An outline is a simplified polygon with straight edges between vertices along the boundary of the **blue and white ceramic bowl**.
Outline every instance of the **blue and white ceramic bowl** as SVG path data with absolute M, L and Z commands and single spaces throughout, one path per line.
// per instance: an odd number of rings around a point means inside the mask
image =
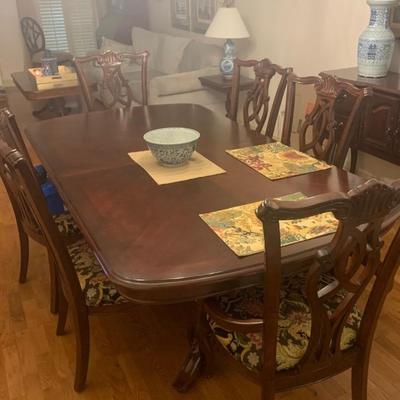
M 200 133 L 192 129 L 179 127 L 168 127 L 149 131 L 144 135 L 144 139 L 153 155 L 163 166 L 176 167 L 186 164 L 196 149 L 197 142 L 200 137 Z

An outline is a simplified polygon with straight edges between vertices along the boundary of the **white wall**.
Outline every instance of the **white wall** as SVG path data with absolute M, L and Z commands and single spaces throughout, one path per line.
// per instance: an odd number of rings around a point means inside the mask
M 299 75 L 315 74 L 324 70 L 352 66 L 356 65 L 358 36 L 368 24 L 369 10 L 365 0 L 236 0 L 236 4 L 251 34 L 251 39 L 243 41 L 239 44 L 241 57 L 252 57 L 259 58 L 268 57 L 275 62 L 287 67 L 292 66 Z M 194 35 L 181 30 L 177 30 L 171 27 L 170 0 L 150 0 L 150 20 L 152 29 L 156 31 L 174 33 L 181 35 Z
M 19 16 L 18 16 L 16 0 L 1 0 L 0 11 L 0 66 L 5 84 L 7 85 L 11 83 L 11 79 L 10 74 L 13 72 L 19 71 L 24 69 L 24 46 L 22 36 L 20 31 Z

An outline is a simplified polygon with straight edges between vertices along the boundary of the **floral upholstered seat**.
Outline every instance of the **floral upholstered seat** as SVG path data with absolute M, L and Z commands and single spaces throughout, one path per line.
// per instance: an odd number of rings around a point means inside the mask
M 60 233 L 64 236 L 72 236 L 79 235 L 80 231 L 74 220 L 69 212 L 67 212 L 60 214 L 56 215 L 52 215 L 55 222 Z
M 81 240 L 68 247 L 69 252 L 79 280 L 81 288 L 85 296 L 87 306 L 104 306 L 127 303 L 129 301 L 121 296 L 112 282 L 107 278 L 93 252 L 85 240 Z
M 280 316 L 278 325 L 277 366 L 278 371 L 287 370 L 296 366 L 306 352 L 311 331 L 311 313 L 304 294 L 305 282 L 305 275 L 300 275 L 284 281 L 281 292 Z M 263 354 L 261 333 L 244 333 L 229 331 L 217 325 L 215 321 L 209 320 L 210 325 L 217 339 L 234 358 L 241 362 L 250 370 L 261 370 Z M 234 292 L 218 297 L 218 303 L 222 311 L 229 316 L 241 320 L 256 318 L 263 318 L 264 307 L 263 302 L 263 287 L 257 287 Z M 341 350 L 349 349 L 354 344 L 361 321 L 361 315 L 357 308 L 354 308 L 345 326 L 341 340 Z M 328 314 L 332 313 L 343 299 L 345 294 L 341 293 L 332 298 L 326 306 Z M 330 276 L 324 276 L 325 280 L 329 280 Z

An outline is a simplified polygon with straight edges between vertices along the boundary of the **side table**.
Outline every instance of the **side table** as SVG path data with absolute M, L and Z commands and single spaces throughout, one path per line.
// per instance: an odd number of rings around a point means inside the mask
M 231 98 L 232 80 L 227 80 L 222 77 L 222 75 L 209 75 L 211 76 L 198 77 L 203 87 L 212 89 L 222 93 L 226 93 L 226 101 L 225 105 L 227 113 L 227 116 L 229 116 L 231 103 Z M 240 79 L 240 89 L 241 91 L 250 89 L 254 85 L 254 80 L 247 77 L 241 76 Z

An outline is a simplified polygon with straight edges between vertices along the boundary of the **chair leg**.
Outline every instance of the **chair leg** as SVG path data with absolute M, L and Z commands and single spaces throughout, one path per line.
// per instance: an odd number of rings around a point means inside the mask
M 352 400 L 367 400 L 368 379 L 369 361 L 369 354 L 367 357 L 363 357 L 361 361 L 355 365 L 352 369 Z
M 85 388 L 87 376 L 89 360 L 90 344 L 90 337 L 88 315 L 85 313 L 75 311 L 74 321 L 74 325 L 76 340 L 76 366 L 75 375 L 74 390 L 77 392 L 81 392 Z
M 27 279 L 28 266 L 29 260 L 29 238 L 25 232 L 22 226 L 19 222 L 17 222 L 17 226 L 19 235 L 20 245 L 20 265 L 19 282 L 21 283 L 25 283 Z
M 50 277 L 50 312 L 54 314 L 57 314 L 58 310 L 58 302 L 59 296 L 58 292 L 57 273 L 57 269 L 56 262 L 50 250 L 48 248 L 48 257 Z
M 60 283 L 58 278 L 58 293 L 59 297 L 58 314 L 58 320 L 56 334 L 57 336 L 61 336 L 65 334 L 65 326 L 67 318 L 68 312 L 68 303 L 64 294 Z

